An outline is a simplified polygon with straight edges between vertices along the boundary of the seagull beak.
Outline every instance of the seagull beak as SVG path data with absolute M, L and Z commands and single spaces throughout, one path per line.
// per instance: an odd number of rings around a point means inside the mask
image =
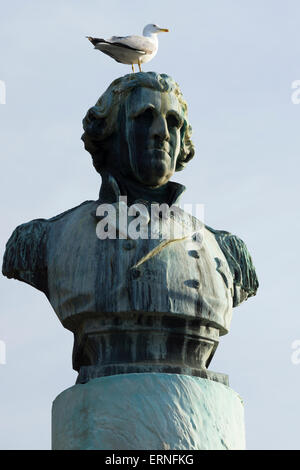
M 169 32 L 169 29 L 164 28 L 160 28 L 160 30 L 158 31 L 163 32 Z

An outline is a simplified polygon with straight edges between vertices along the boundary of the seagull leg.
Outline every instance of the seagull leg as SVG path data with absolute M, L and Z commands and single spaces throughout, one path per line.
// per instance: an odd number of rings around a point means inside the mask
M 134 64 L 132 64 L 132 72 L 134 73 L 135 72 L 134 68 Z
M 138 58 L 138 61 L 139 71 L 142 72 L 140 60 Z

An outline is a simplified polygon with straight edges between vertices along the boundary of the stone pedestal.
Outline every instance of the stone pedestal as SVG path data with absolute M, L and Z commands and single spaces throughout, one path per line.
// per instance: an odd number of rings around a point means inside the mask
M 85 384 L 78 384 L 62 392 L 53 402 L 52 415 L 52 450 L 223 450 L 227 449 L 236 450 L 245 448 L 244 411 L 242 401 L 238 394 L 227 386 L 211 380 L 185 375 L 158 373 L 133 373 L 93 379 Z

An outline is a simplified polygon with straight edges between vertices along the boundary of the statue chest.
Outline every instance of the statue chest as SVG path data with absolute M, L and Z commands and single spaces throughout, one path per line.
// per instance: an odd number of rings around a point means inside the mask
M 164 313 L 192 318 L 203 318 L 203 324 L 209 324 L 220 328 L 221 333 L 226 333 L 231 320 L 233 281 L 227 262 L 212 233 L 203 228 L 200 238 L 194 235 L 177 239 L 109 239 L 101 240 L 96 236 L 95 221 L 92 217 L 78 217 L 66 224 L 57 223 L 50 233 L 48 243 L 48 274 L 49 300 L 63 324 L 73 323 L 74 317 L 84 314 L 101 315 L 126 312 Z

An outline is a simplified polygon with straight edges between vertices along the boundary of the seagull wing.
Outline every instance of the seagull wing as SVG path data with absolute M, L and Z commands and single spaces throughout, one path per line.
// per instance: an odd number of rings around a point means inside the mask
M 87 37 L 94 46 L 97 49 L 113 58 L 118 62 L 125 64 L 136 64 L 143 58 L 154 56 L 157 50 L 157 43 L 150 38 L 139 36 L 132 36 L 122 37 L 114 36 L 106 40 L 99 38 Z
M 155 50 L 156 46 L 150 38 L 139 36 L 130 36 L 122 37 L 114 36 L 106 41 L 117 46 L 132 49 L 143 54 L 152 54 Z

